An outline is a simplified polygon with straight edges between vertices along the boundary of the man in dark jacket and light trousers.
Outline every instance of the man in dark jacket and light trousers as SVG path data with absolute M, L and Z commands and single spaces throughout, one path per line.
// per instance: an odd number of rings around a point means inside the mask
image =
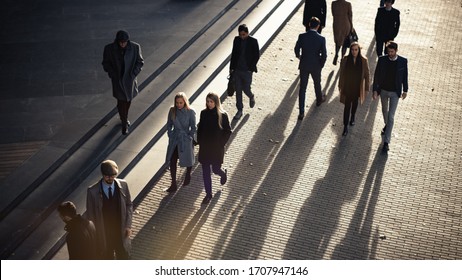
M 236 106 L 238 111 L 234 117 L 237 120 L 241 118 L 243 113 L 243 107 L 242 90 L 249 98 L 249 105 L 251 109 L 255 106 L 255 100 L 254 95 L 251 91 L 251 87 L 253 72 L 257 73 L 257 63 L 260 57 L 260 52 L 257 39 L 256 39 L 249 35 L 248 27 L 244 24 L 243 24 L 238 27 L 239 36 L 234 37 L 230 66 L 230 73 L 234 76 L 236 95 Z
M 123 30 L 117 32 L 114 42 L 105 46 L 104 51 L 102 64 L 105 72 L 107 72 L 112 81 L 113 95 L 117 100 L 117 106 L 122 126 L 122 134 L 127 135 L 130 123 L 128 119 L 128 113 L 132 100 L 138 93 L 137 79 L 136 78 L 142 69 L 144 62 L 141 51 L 140 45 L 130 40 L 128 32 Z

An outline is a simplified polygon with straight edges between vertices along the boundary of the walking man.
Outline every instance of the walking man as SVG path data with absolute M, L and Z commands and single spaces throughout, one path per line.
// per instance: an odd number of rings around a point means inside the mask
M 386 46 L 388 55 L 380 57 L 377 64 L 374 76 L 373 89 L 373 98 L 374 100 L 380 95 L 383 117 L 385 125 L 381 133 L 384 137 L 383 151 L 386 152 L 389 150 L 389 145 L 394 124 L 394 117 L 398 104 L 399 98 L 405 99 L 407 97 L 408 87 L 408 74 L 407 59 L 397 55 L 398 47 L 397 43 L 391 41 Z
M 128 118 L 128 113 L 132 100 L 138 94 L 137 75 L 141 72 L 144 62 L 141 52 L 140 45 L 130 40 L 128 32 L 123 30 L 117 32 L 114 42 L 105 46 L 103 56 L 103 61 L 102 63 L 104 71 L 107 72 L 112 81 L 113 95 L 117 100 L 117 107 L 122 126 L 122 134 L 124 135 L 128 134 L 128 128 L 130 125 Z
M 304 116 L 305 103 L 306 87 L 307 89 L 309 75 L 311 75 L 313 80 L 316 97 L 316 106 L 320 106 L 326 99 L 321 90 L 321 71 L 325 64 L 327 57 L 326 42 L 325 38 L 317 32 L 320 25 L 320 20 L 314 16 L 309 22 L 310 30 L 305 33 L 299 35 L 299 36 L 294 49 L 296 57 L 300 60 L 299 64 L 300 78 L 299 101 L 299 114 L 298 119 L 302 120 Z
M 375 28 L 374 26 L 376 41 L 376 51 L 378 58 L 382 55 L 386 55 L 386 48 L 383 54 L 384 49 L 384 45 L 389 41 L 393 41 L 398 34 L 400 25 L 400 11 L 392 7 L 395 1 L 393 0 L 385 0 L 384 5 L 378 8 L 377 13 L 375 20 Z
M 131 197 L 126 180 L 117 179 L 118 167 L 114 161 L 110 160 L 104 160 L 101 164 L 102 179 L 92 186 L 87 189 L 87 216 L 95 224 L 97 236 L 97 251 L 100 259 L 114 259 L 114 252 L 116 259 L 130 259 L 132 214 L 133 213 Z
M 71 201 L 67 201 L 60 204 L 57 209 L 60 217 L 66 225 L 65 229 L 67 233 L 66 239 L 69 257 L 70 260 L 91 260 L 96 259 L 96 230 L 93 222 L 84 218 L 79 214 L 77 214 L 76 206 Z
M 326 0 L 305 0 L 303 19 L 303 24 L 305 27 L 307 32 L 310 29 L 309 24 L 311 18 L 314 17 L 318 18 L 320 21 L 320 25 L 317 31 L 320 34 L 326 23 L 327 7 Z
M 255 105 L 255 99 L 254 95 L 251 91 L 252 76 L 253 72 L 257 73 L 257 63 L 260 57 L 260 52 L 257 39 L 256 39 L 249 35 L 248 27 L 244 24 L 243 24 L 238 27 L 239 36 L 234 37 L 230 66 L 230 74 L 234 75 L 236 95 L 236 106 L 238 111 L 234 117 L 237 120 L 241 118 L 243 114 L 243 107 L 242 90 L 246 94 L 249 99 L 249 105 L 252 109 Z

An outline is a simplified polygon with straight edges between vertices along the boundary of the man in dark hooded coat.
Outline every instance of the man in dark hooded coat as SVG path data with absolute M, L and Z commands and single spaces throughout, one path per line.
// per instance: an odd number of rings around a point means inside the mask
M 128 112 L 132 100 L 138 93 L 137 79 L 136 78 L 142 69 L 144 62 L 141 51 L 140 45 L 130 40 L 128 32 L 123 30 L 117 32 L 114 42 L 105 46 L 104 51 L 102 64 L 105 72 L 107 72 L 112 81 L 113 95 L 117 100 L 117 106 L 122 126 L 122 134 L 127 135 L 130 123 L 128 119 Z

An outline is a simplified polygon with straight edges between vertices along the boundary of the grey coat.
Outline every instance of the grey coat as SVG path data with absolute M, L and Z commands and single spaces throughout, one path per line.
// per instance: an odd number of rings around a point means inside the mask
M 144 61 L 141 52 L 140 45 L 129 40 L 123 57 L 124 67 L 118 57 L 121 50 L 117 42 L 112 43 L 105 46 L 102 65 L 105 72 L 107 72 L 112 81 L 113 95 L 117 100 L 130 101 L 138 94 L 138 89 L 136 76 L 141 72 Z
M 172 107 L 169 112 L 167 123 L 167 133 L 169 138 L 169 142 L 166 157 L 166 163 L 170 162 L 171 158 L 176 147 L 178 147 L 179 165 L 182 167 L 191 167 L 195 162 L 193 142 L 196 132 L 196 114 L 194 110 L 190 108 L 188 111 L 185 107 L 179 111 L 176 107 Z M 172 119 L 173 110 L 175 110 L 176 116 L 174 120 Z
M 102 211 L 103 203 L 103 193 L 100 180 L 92 186 L 88 188 L 87 192 L 86 209 L 87 210 L 86 215 L 89 220 L 93 221 L 96 228 L 97 242 L 97 254 L 104 254 L 106 247 L 106 243 L 104 223 Z M 126 237 L 125 233 L 127 228 L 131 228 L 132 224 L 133 209 L 132 204 L 131 196 L 129 191 L 127 181 L 120 179 L 114 179 L 114 185 L 119 189 L 120 201 L 121 229 L 122 236 L 124 237 L 123 244 L 126 251 L 130 253 L 131 241 L 129 237 Z

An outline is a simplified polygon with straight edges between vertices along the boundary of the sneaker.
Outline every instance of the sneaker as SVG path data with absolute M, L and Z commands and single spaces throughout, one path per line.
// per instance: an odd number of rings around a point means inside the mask
M 122 129 L 122 135 L 127 135 L 129 131 L 128 126 L 123 126 Z
M 227 182 L 227 169 L 225 169 L 224 172 L 224 176 L 222 176 L 220 180 L 220 184 L 223 185 Z
M 202 204 L 208 204 L 212 198 L 212 195 L 208 195 L 208 193 L 204 198 L 202 202 Z
M 236 115 L 234 117 L 235 120 L 239 120 L 242 116 L 243 115 L 242 110 L 238 110 L 240 111 L 237 111 Z
M 254 108 L 255 104 L 255 100 L 254 96 L 252 96 L 249 101 L 249 104 L 250 108 Z

